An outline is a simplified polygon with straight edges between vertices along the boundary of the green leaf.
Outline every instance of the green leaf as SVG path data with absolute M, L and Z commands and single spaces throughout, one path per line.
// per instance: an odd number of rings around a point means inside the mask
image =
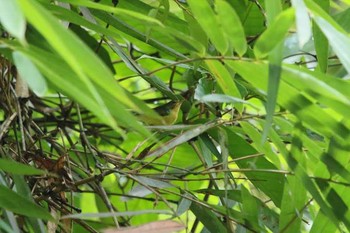
M 214 60 L 207 60 L 206 63 L 214 77 L 217 81 L 220 87 L 225 94 L 231 96 L 237 97 L 241 97 L 240 93 L 230 73 L 225 66 L 218 61 Z
M 30 217 L 43 219 L 48 220 L 53 220 L 53 217 L 46 210 L 23 197 L 18 194 L 5 186 L 1 185 L 0 186 L 0 207 L 15 213 Z
M 177 211 L 176 212 L 177 216 L 180 216 L 188 210 L 189 210 L 190 207 L 192 203 L 192 201 L 187 198 L 186 197 L 190 195 L 186 194 L 185 193 L 185 197 L 183 197 L 180 201 L 178 205 Z
M 287 34 L 289 29 L 292 25 L 294 21 L 294 14 L 295 14 L 294 10 L 290 8 L 280 13 L 267 29 L 259 38 L 256 43 L 254 47 L 254 54 L 255 54 L 257 58 L 262 58 L 268 55 L 270 51 L 272 51 L 276 46 L 282 42 Z
M 259 212 L 258 208 L 258 204 L 256 200 L 247 189 L 243 186 L 241 186 L 242 202 L 242 211 L 248 224 L 256 230 L 259 230 L 258 217 Z
M 213 44 L 217 49 L 220 53 L 225 54 L 227 54 L 226 53 L 228 49 L 228 42 L 224 34 L 223 29 L 219 22 L 217 17 L 207 0 L 205 1 L 189 0 L 187 1 L 191 9 L 194 16 L 202 27 Z
M 279 227 L 279 231 L 289 233 L 297 232 L 301 232 L 301 226 L 303 215 L 304 208 L 306 204 L 306 189 L 300 185 L 299 180 L 295 177 L 289 175 L 286 179 L 283 195 L 280 218 Z
M 87 90 L 93 97 L 96 101 L 102 114 L 105 122 L 107 121 L 110 126 L 116 128 L 116 123 L 112 116 L 103 99 L 96 89 L 96 85 L 102 88 L 107 92 L 114 96 L 116 102 L 119 102 L 133 109 L 138 109 L 137 105 L 132 102 L 126 95 L 124 90 L 115 82 L 112 74 L 106 65 L 80 40 L 73 33 L 68 31 L 47 11 L 35 1 L 28 0 L 20 0 L 22 8 L 29 22 L 44 36 L 51 46 L 55 49 L 57 53 L 61 55 L 78 76 L 81 81 L 85 84 Z M 138 124 L 135 120 L 133 124 Z M 66 43 L 66 41 L 70 41 L 70 43 Z
M 259 155 L 260 153 L 246 141 L 231 129 L 226 127 L 225 130 L 227 134 L 229 142 L 228 147 L 229 155 L 233 158 L 231 159 L 236 159 L 236 163 L 239 168 L 244 169 L 251 169 L 252 171 L 245 173 L 245 176 L 260 190 L 270 197 L 274 204 L 279 207 L 281 203 L 284 182 L 283 177 L 284 175 L 271 172 L 265 172 L 253 171 L 257 168 L 261 169 L 274 170 L 278 168 L 274 165 L 264 157 Z M 217 141 L 217 135 L 211 132 L 211 136 Z M 252 156 L 249 159 L 248 156 Z M 238 159 L 243 158 L 245 159 Z
M 315 21 L 322 31 L 327 38 L 334 51 L 344 66 L 348 73 L 350 73 L 350 40 L 349 36 L 345 33 L 341 31 L 338 30 L 334 27 L 325 19 L 319 16 L 315 16 L 314 19 Z
M 312 35 L 310 18 L 308 14 L 308 11 L 305 4 L 303 0 L 291 0 L 292 4 L 295 9 L 296 24 L 298 40 L 299 42 L 299 48 L 302 49 L 305 44 L 310 40 Z
M 102 4 L 85 0 L 61 0 L 61 2 L 66 2 L 75 5 L 88 7 L 94 9 L 101 10 L 107 12 L 113 13 L 119 15 L 124 15 L 128 17 L 132 17 L 137 19 L 141 22 L 153 25 L 157 25 L 162 26 L 162 23 L 156 19 L 143 14 L 141 14 L 135 11 L 132 11 L 118 8 L 109 6 Z
M 15 161 L 7 159 L 0 159 L 0 170 L 13 174 L 22 175 L 42 175 L 48 173 L 44 171 L 25 164 L 19 163 Z
M 343 122 L 339 122 L 339 117 L 326 111 L 326 110 L 319 105 L 315 104 L 316 100 L 314 99 L 310 99 L 310 96 L 303 93 L 299 90 L 293 87 L 283 80 L 288 80 L 288 76 L 282 71 L 282 80 L 280 83 L 280 90 L 281 95 L 278 95 L 277 102 L 283 107 L 287 109 L 294 114 L 309 127 L 314 131 L 328 137 L 335 137 L 339 140 L 345 142 L 349 136 L 349 126 Z M 268 68 L 267 64 L 238 61 L 227 61 L 226 63 L 230 66 L 245 79 L 257 88 L 261 90 L 262 93 L 266 93 L 267 80 L 268 74 Z M 335 85 L 341 85 L 337 81 Z M 300 71 L 302 69 L 294 68 Z M 328 83 L 332 83 L 330 79 Z M 325 126 L 324 122 L 328 122 Z
M 239 56 L 243 56 L 246 53 L 247 49 L 247 45 L 245 33 L 241 22 L 239 17 L 234 9 L 226 2 L 222 0 L 216 2 L 216 7 L 218 14 L 219 18 L 225 33 L 228 38 L 228 40 Z
M 321 72 L 326 73 L 328 64 L 329 44 L 326 37 L 325 36 L 317 25 L 317 24 L 313 23 L 312 28 L 313 26 L 313 36 L 317 58 L 318 64 L 317 62 L 317 67 Z M 328 0 L 315 0 L 315 2 L 321 6 L 324 10 L 328 12 L 329 10 L 330 5 L 330 1 Z
M 22 43 L 25 42 L 25 37 L 26 23 L 25 18 L 18 4 L 17 0 L 2 0 L 4 1 L 0 1 L 0 22 L 9 33 L 20 40 Z
M 205 227 L 209 232 L 224 233 L 228 232 L 224 225 L 222 223 L 217 217 L 211 210 L 200 205 L 195 202 L 192 202 L 190 209 L 193 213 L 198 219 Z
M 37 68 L 27 56 L 20 52 L 16 51 L 14 52 L 13 53 L 13 59 L 20 76 L 28 85 L 31 89 L 33 91 L 38 95 L 41 96 L 45 94 L 47 90 L 47 85 L 45 80 Z

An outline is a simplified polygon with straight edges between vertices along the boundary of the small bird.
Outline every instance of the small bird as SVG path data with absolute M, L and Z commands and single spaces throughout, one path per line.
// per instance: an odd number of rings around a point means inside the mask
M 183 100 L 179 101 L 171 101 L 163 105 L 157 107 L 153 109 L 156 113 L 158 113 L 160 117 L 154 118 L 156 117 L 152 117 L 141 115 L 138 118 L 145 123 L 149 125 L 171 125 L 175 123 L 178 117 L 179 111 L 181 106 L 183 102 Z

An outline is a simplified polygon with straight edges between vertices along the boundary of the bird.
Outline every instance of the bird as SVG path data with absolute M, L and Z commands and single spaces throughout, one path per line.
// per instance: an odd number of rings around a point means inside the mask
M 183 102 L 183 100 L 177 101 L 172 100 L 172 101 L 154 108 L 152 109 L 161 117 L 151 117 L 144 115 L 139 115 L 138 118 L 143 122 L 149 125 L 171 125 L 175 123 L 178 117 L 179 111 Z

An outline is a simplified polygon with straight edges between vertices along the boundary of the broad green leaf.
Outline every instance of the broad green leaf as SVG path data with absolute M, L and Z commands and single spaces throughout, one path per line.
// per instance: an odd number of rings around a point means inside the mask
M 350 171 L 346 169 L 346 166 L 349 161 L 349 160 L 346 155 L 348 150 L 348 147 L 340 144 L 332 138 L 330 138 L 328 149 L 322 156 L 321 159 L 327 167 L 332 177 L 336 174 L 337 174 L 345 179 L 343 180 L 350 180 Z
M 0 220 L 0 230 L 2 230 L 7 233 L 14 233 L 17 231 L 13 229 L 3 220 Z M 19 227 L 18 230 L 19 232 Z
M 283 190 L 283 185 L 284 181 L 283 178 L 283 174 L 274 173 L 272 172 L 254 171 L 255 168 L 270 170 L 275 170 L 278 168 L 275 166 L 263 156 L 259 156 L 260 152 L 255 149 L 247 142 L 230 128 L 225 128 L 228 138 L 229 142 L 228 146 L 229 154 L 232 159 L 237 159 L 236 163 L 239 168 L 244 169 L 251 169 L 253 170 L 244 174 L 254 185 L 256 187 L 270 197 L 276 206 L 279 207 L 281 203 L 282 194 Z M 211 132 L 211 136 L 217 141 L 217 135 Z M 246 158 L 246 156 L 253 156 L 250 158 Z M 245 158 L 245 159 L 240 159 L 238 158 Z
M 51 11 L 55 15 L 59 18 L 85 27 L 95 31 L 104 35 L 111 36 L 118 39 L 121 35 L 117 32 L 113 30 L 109 30 L 102 26 L 88 21 L 76 13 L 54 5 L 49 4 L 44 6 Z M 141 41 L 146 42 L 146 35 L 127 24 L 116 17 L 104 12 L 96 10 L 91 10 L 92 14 L 96 17 L 102 20 L 108 22 L 112 26 L 125 33 Z M 187 57 L 177 51 L 164 44 L 152 37 L 153 38 L 148 38 L 147 43 L 160 50 L 171 55 L 173 55 L 183 59 Z
M 0 207 L 15 213 L 30 217 L 43 219 L 48 220 L 53 220 L 52 216 L 43 208 L 37 205 L 8 188 L 6 186 L 0 185 Z
M 238 54 L 239 56 L 243 56 L 246 53 L 247 49 L 247 45 L 246 38 L 242 24 L 239 17 L 234 9 L 226 2 L 222 0 L 216 2 L 216 7 L 220 21 L 222 24 L 223 29 L 228 38 L 228 40 L 233 48 Z
M 280 84 L 280 92 L 284 95 L 278 95 L 277 102 L 283 107 L 287 109 L 294 114 L 309 127 L 314 131 L 328 137 L 332 136 L 341 141 L 347 141 L 347 137 L 349 137 L 349 127 L 343 122 L 339 122 L 339 118 L 333 114 L 328 113 L 325 109 L 313 103 L 317 100 L 310 99 L 309 95 L 306 95 L 284 81 L 285 78 L 288 79 L 282 71 L 282 81 Z M 225 62 L 230 66 L 245 79 L 263 92 L 261 93 L 266 93 L 267 80 L 268 74 L 268 64 L 237 61 L 229 61 Z M 327 125 L 323 124 L 327 121 Z
M 209 231 L 209 232 L 224 233 L 228 232 L 224 225 L 223 224 L 211 210 L 195 202 L 192 202 L 190 209 L 196 217 Z
M 299 181 L 296 177 L 288 176 L 285 183 L 282 202 L 279 226 L 279 230 L 286 233 L 301 232 L 301 227 L 303 216 L 304 208 L 306 204 L 306 189 L 300 185 Z
M 14 52 L 13 53 L 13 59 L 20 76 L 28 85 L 31 89 L 33 91 L 38 95 L 41 96 L 45 94 L 47 90 L 47 86 L 46 82 L 44 78 L 41 74 L 40 72 L 28 57 L 23 54 L 23 53 L 16 51 Z
M 116 102 L 120 102 L 134 109 L 138 109 L 138 107 L 127 98 L 124 90 L 115 82 L 112 74 L 102 61 L 81 41 L 71 32 L 67 31 L 54 17 L 37 3 L 29 0 L 28 1 L 20 0 L 22 8 L 28 20 L 46 39 L 50 44 L 65 60 L 86 86 L 87 90 L 89 91 L 100 107 L 100 110 L 104 116 L 104 118 L 112 127 L 116 127 L 116 123 L 112 117 L 103 99 L 96 89 L 95 84 L 103 88 L 114 97 Z M 66 41 L 70 41 L 70 43 L 66 43 Z
M 313 36 L 317 58 L 318 64 L 317 62 L 317 67 L 321 72 L 326 73 L 328 64 L 329 44 L 326 37 L 325 36 L 317 25 L 317 24 L 313 23 L 312 25 L 313 31 Z M 316 0 L 315 2 L 321 6 L 326 12 L 328 12 L 330 7 L 330 1 L 328 0 Z
M 61 0 L 61 2 L 65 2 L 76 5 L 81 6 L 89 7 L 90 8 L 112 13 L 117 14 L 121 14 L 125 15 L 129 17 L 133 17 L 139 20 L 144 23 L 148 23 L 150 24 L 162 26 L 162 23 L 156 19 L 143 14 L 141 14 L 135 11 L 132 11 L 118 8 L 109 6 L 102 4 L 85 0 Z
M 208 122 L 202 125 L 196 127 L 185 132 L 170 140 L 156 149 L 148 153 L 147 156 L 149 157 L 153 156 L 156 157 L 160 156 L 164 154 L 175 147 L 182 144 L 199 135 L 209 130 L 210 129 L 220 125 L 221 121 L 219 121 L 215 120 L 215 121 Z
M 25 37 L 26 23 L 25 18 L 18 4 L 17 0 L 4 0 L 0 1 L 0 22 L 9 33 L 20 40 L 22 43 L 25 42 Z
M 28 19 L 47 40 L 50 44 L 64 59 L 74 71 L 85 86 L 85 88 L 80 90 L 87 90 L 99 106 L 94 112 L 99 111 L 101 112 L 97 115 L 106 123 L 116 129 L 117 125 L 115 120 L 112 116 L 110 111 L 101 95 L 105 92 L 112 98 L 108 101 L 114 101 L 116 105 L 120 106 L 124 105 L 136 111 L 140 109 L 138 105 L 130 99 L 125 90 L 115 82 L 113 75 L 105 64 L 81 41 L 71 32 L 67 31 L 54 17 L 37 3 L 30 1 L 21 1 L 21 4 Z M 142 131 L 148 135 L 147 131 L 131 117 L 129 120 L 130 125 L 138 126 L 140 132 Z M 119 115 L 128 115 L 124 107 L 120 107 L 118 111 Z M 101 87 L 102 93 L 96 89 Z M 70 41 L 70 43 L 66 43 L 65 41 Z
M 208 37 L 203 29 L 199 24 L 198 22 L 192 15 L 188 14 L 185 13 L 184 16 L 187 22 L 187 27 L 189 28 L 191 39 L 197 41 L 197 45 L 198 44 L 204 48 L 203 51 L 199 50 L 197 50 L 203 52 L 203 55 L 205 55 L 205 51 L 207 50 L 209 44 L 209 40 Z
M 320 211 L 319 212 L 316 217 L 315 217 L 311 228 L 309 232 L 312 233 L 324 233 L 333 232 L 337 232 L 338 228 L 337 224 L 333 222 L 332 221 L 326 214 Z
M 242 204 L 242 211 L 244 214 L 245 219 L 249 226 L 254 229 L 258 231 L 259 229 L 259 224 L 258 217 L 259 213 L 258 204 L 256 200 L 247 189 L 243 186 L 241 186 Z
M 224 35 L 224 32 L 222 27 L 219 22 L 217 17 L 210 5 L 207 1 L 187 0 L 188 3 L 194 16 L 202 27 L 213 44 L 216 48 L 221 54 L 225 54 L 227 52 L 228 48 L 228 43 L 227 39 Z
M 70 96 L 79 102 L 101 119 L 105 119 L 104 113 L 100 111 L 100 107 L 98 104 L 88 92 L 82 91 L 87 89 L 85 85 L 77 76 L 71 68 L 60 58 L 52 54 L 32 46 L 29 46 L 26 50 L 20 47 L 16 47 L 16 44 L 13 43 L 8 45 L 17 49 L 26 54 L 37 66 L 47 78 L 50 84 L 65 94 Z M 113 96 L 109 93 L 97 86 L 96 88 L 104 99 L 114 118 L 121 122 L 125 126 L 127 126 L 145 135 L 149 134 L 138 122 L 134 123 L 132 122 L 138 120 L 131 113 L 126 111 L 122 114 L 120 114 L 124 107 L 120 103 L 116 102 Z M 138 105 L 141 106 L 145 104 L 143 103 Z M 107 119 L 104 123 L 108 123 Z M 128 96 L 131 100 L 132 98 Z
M 336 29 L 325 19 L 319 16 L 315 16 L 314 19 L 317 24 L 320 28 L 327 38 L 334 51 L 344 66 L 348 73 L 350 73 L 350 40 L 349 36 L 345 33 Z
M 247 122 L 242 121 L 240 124 L 244 131 L 250 138 L 253 142 L 253 146 L 257 149 L 257 151 L 264 153 L 266 157 L 270 161 L 277 167 L 281 167 L 281 162 L 277 153 L 274 153 L 269 142 L 265 142 L 261 145 L 262 138 L 262 134 L 257 129 L 253 127 L 253 125 Z
M 326 106 L 331 108 L 335 111 L 347 117 L 350 113 L 348 109 L 350 106 L 350 100 L 347 96 L 342 93 L 340 93 L 337 89 L 327 85 L 326 83 L 318 79 L 316 72 L 312 72 L 308 70 L 301 68 L 297 69 L 293 66 L 288 66 L 286 65 L 283 69 L 283 81 L 308 94 L 318 101 Z
M 310 40 L 312 35 L 310 18 L 305 4 L 303 0 L 291 0 L 292 4 L 295 9 L 296 26 L 299 44 L 299 48 L 302 49 L 305 44 Z
M 206 63 L 214 77 L 217 81 L 220 87 L 225 94 L 231 96 L 237 97 L 241 97 L 240 93 L 234 81 L 232 76 L 225 66 L 218 61 L 214 60 L 207 60 Z
M 133 176 L 133 180 L 134 179 L 137 181 L 142 185 L 146 185 L 148 186 L 157 188 L 162 189 L 171 187 L 175 187 L 170 183 L 166 182 L 155 179 L 150 178 L 142 176 Z
M 180 216 L 187 211 L 188 211 L 192 203 L 192 201 L 185 197 L 190 195 L 186 194 L 183 194 L 186 196 L 182 198 L 179 202 L 176 213 L 178 217 L 179 216 Z
M 268 55 L 270 51 L 271 51 L 279 44 L 283 41 L 288 32 L 289 28 L 293 25 L 294 19 L 294 15 L 295 13 L 293 9 L 287 9 L 289 10 L 285 10 L 279 14 L 269 26 L 266 31 L 264 31 L 257 41 L 254 47 L 254 52 L 257 58 L 262 58 Z
M 302 127 L 301 123 L 297 123 L 294 130 L 292 144 L 291 148 L 290 153 L 287 158 L 288 166 L 294 171 L 296 179 L 303 184 L 305 188 L 312 196 L 316 201 L 320 207 L 323 212 L 336 224 L 342 217 L 337 214 L 337 210 L 333 208 L 332 200 L 317 187 L 316 182 L 309 177 L 306 170 L 305 156 L 303 152 L 302 143 L 300 138 Z
M 283 39 L 290 26 L 290 25 L 294 18 L 294 12 L 291 8 L 282 12 L 282 5 L 280 0 L 273 2 L 269 1 L 265 1 L 267 14 L 268 24 L 269 22 L 268 28 L 257 42 L 256 47 L 260 43 L 269 45 L 264 47 L 271 47 L 265 52 L 269 52 L 269 58 L 268 85 L 267 87 L 266 120 L 263 131 L 262 139 L 261 143 L 263 144 L 267 137 L 269 128 L 271 127 L 273 120 L 273 116 L 276 106 L 279 87 L 280 82 L 281 68 L 283 49 Z M 269 43 L 265 38 L 276 38 L 276 40 Z M 258 46 L 256 51 L 254 46 L 254 52 L 261 53 Z M 271 34 L 272 28 L 276 33 Z M 271 46 L 271 43 L 277 43 Z M 276 25 L 277 26 L 280 30 L 276 29 Z
M 15 161 L 7 159 L 0 159 L 0 170 L 13 174 L 22 175 L 42 175 L 48 173 L 44 171 L 25 164 L 19 163 Z

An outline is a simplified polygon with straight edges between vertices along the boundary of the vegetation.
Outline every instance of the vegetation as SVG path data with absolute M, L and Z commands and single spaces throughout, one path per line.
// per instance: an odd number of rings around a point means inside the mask
M 211 232 L 347 232 L 350 227 L 350 198 L 347 194 L 350 184 L 350 98 L 349 94 L 350 50 L 350 0 L 309 0 L 275 1 L 249 0 L 103 0 L 99 1 L 79 0 L 13 0 L 0 2 L 0 232 L 7 232 Z

